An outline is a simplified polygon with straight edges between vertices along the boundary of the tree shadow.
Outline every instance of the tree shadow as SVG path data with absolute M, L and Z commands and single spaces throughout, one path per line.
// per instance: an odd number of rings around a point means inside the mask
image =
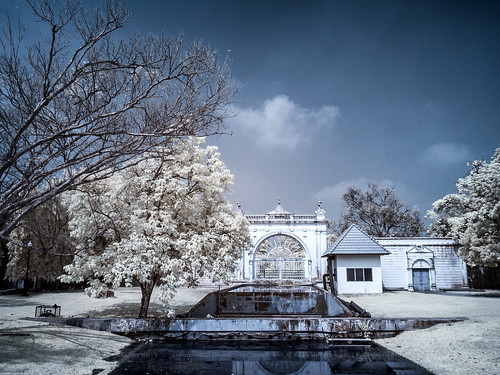
M 112 317 L 116 317 L 127 318 L 129 317 L 134 318 L 138 316 L 140 308 L 140 302 L 134 303 L 130 302 L 128 303 L 122 303 L 115 305 L 110 306 L 104 309 L 98 310 L 92 310 L 86 313 L 91 317 L 99 318 Z M 158 303 L 150 303 L 148 313 L 148 317 L 165 317 L 167 313 L 162 305 Z
M 28 307 L 33 306 L 33 311 L 36 306 L 44 304 L 36 300 L 26 299 L 30 297 L 23 297 L 15 298 L 11 296 L 8 297 L 0 297 L 0 307 L 10 307 L 14 308 L 21 307 Z
M 115 342 L 126 345 L 129 341 L 125 338 L 117 335 L 104 335 L 88 330 L 69 328 L 63 329 L 59 326 L 39 325 L 27 326 L 0 331 L 0 346 L 2 349 L 2 365 L 16 364 L 59 363 L 65 363 L 81 356 L 95 353 L 94 357 L 104 358 L 111 355 L 114 351 L 107 345 L 102 345 L 103 339 L 107 342 Z
M 83 315 L 88 315 L 89 317 L 100 318 L 121 317 L 119 318 L 135 318 L 138 316 L 140 308 L 140 302 L 134 303 L 131 302 L 127 303 L 122 303 L 99 310 L 93 310 L 83 313 Z M 168 313 L 169 308 L 166 309 L 161 303 L 150 303 L 148 313 L 148 318 L 166 318 Z M 177 315 L 182 314 L 190 310 L 195 305 L 191 304 L 187 304 L 183 305 L 175 305 L 173 309 Z
M 499 291 L 495 291 L 479 292 L 475 293 L 467 292 L 462 293 L 458 292 L 449 293 L 448 295 L 457 296 L 474 297 L 495 298 L 500 298 L 500 289 Z M 442 294 L 446 296 L 446 293 Z

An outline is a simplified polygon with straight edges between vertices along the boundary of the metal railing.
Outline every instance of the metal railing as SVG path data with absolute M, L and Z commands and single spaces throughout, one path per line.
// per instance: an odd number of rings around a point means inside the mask
M 306 278 L 305 271 L 305 260 L 289 260 L 269 259 L 264 260 L 255 260 L 255 279 L 280 280 L 301 280 Z
M 286 214 L 284 215 L 247 215 L 245 216 L 249 222 L 255 222 L 253 223 L 262 222 L 314 222 L 319 221 L 315 215 L 300 215 Z

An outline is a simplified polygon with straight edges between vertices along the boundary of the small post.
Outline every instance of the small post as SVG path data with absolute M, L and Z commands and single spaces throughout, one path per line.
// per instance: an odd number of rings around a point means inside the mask
M 27 258 L 26 271 L 24 283 L 24 294 L 25 296 L 29 296 L 29 271 L 30 255 L 32 244 L 31 240 L 30 240 L 27 245 L 28 249 L 27 254 Z
M 328 263 L 328 273 L 330 285 L 330 289 L 332 294 L 337 296 L 337 292 L 335 288 L 334 278 L 333 265 L 333 257 L 328 257 L 327 261 Z

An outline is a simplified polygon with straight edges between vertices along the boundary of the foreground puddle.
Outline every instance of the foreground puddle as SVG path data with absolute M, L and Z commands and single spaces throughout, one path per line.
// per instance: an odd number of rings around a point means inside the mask
M 386 349 L 377 345 L 355 346 L 333 346 L 321 343 L 294 343 L 282 342 L 262 343 L 234 342 L 226 343 L 176 342 L 153 341 L 136 343 L 126 348 L 116 369 L 109 374 L 115 375 L 128 374 L 230 374 L 239 375 L 274 374 L 278 375 L 291 374 L 312 374 L 317 375 L 340 374 L 390 374 L 433 375 L 421 367 Z

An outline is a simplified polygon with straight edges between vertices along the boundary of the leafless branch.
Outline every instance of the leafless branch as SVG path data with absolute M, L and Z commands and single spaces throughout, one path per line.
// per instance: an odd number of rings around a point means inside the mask
M 119 32 L 130 17 L 128 10 L 118 3 L 108 1 L 105 7 L 88 15 L 81 3 L 70 1 L 62 3 L 45 0 L 28 0 L 37 21 L 46 26 L 47 36 L 30 45 L 23 38 L 21 25 L 15 26 L 7 19 L 3 38 L 0 42 L 0 238 L 8 239 L 10 233 L 26 213 L 64 191 L 107 176 L 122 168 L 125 163 L 161 146 L 168 147 L 175 138 L 191 135 L 211 135 L 223 133 L 223 120 L 231 115 L 229 108 L 237 89 L 231 79 L 227 60 L 220 60 L 217 53 L 198 42 L 186 47 L 182 37 L 169 37 L 165 35 L 143 37 L 136 35 L 127 40 L 119 39 Z

